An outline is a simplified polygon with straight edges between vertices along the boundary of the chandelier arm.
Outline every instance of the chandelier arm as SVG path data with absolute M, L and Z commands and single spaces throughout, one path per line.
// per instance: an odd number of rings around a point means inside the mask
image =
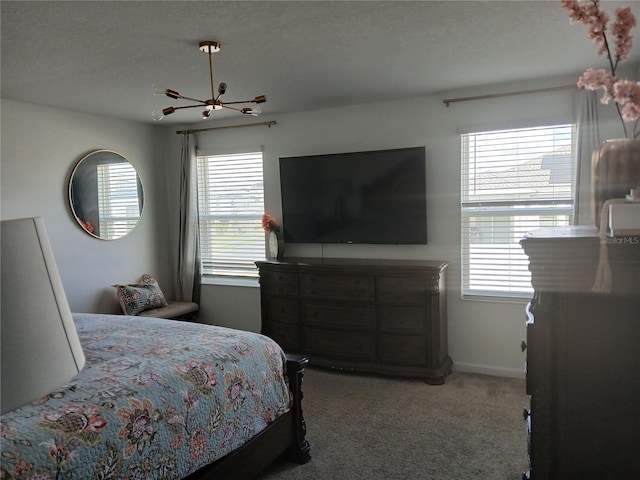
M 186 105 L 188 106 L 183 106 L 173 107 L 174 110 L 186 109 L 200 107 L 198 108 L 202 108 L 203 105 Z
M 227 103 L 223 103 L 222 106 L 224 108 L 229 109 L 243 113 L 242 110 L 242 109 L 227 106 Z M 233 103 L 239 103 L 237 102 L 230 102 Z
M 200 102 L 201 104 L 206 105 L 207 102 L 206 101 L 194 98 L 181 95 L 180 95 L 176 98 L 187 100 L 196 102 Z
M 223 104 L 222 106 L 223 108 L 233 110 L 238 112 L 244 115 L 250 115 L 257 116 L 261 113 L 259 109 L 258 108 L 258 112 L 253 110 L 255 109 L 246 107 L 241 109 L 240 108 L 230 107 Z
M 235 104 L 252 103 L 256 103 L 254 99 L 251 100 L 241 101 L 223 102 L 224 107 L 225 106 L 229 104 Z

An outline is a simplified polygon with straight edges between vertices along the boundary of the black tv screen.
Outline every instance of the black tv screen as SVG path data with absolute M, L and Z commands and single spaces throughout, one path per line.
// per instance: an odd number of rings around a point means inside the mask
M 290 243 L 356 243 L 379 244 L 427 244 L 427 215 L 425 147 L 280 158 L 280 175 L 282 202 L 284 240 Z

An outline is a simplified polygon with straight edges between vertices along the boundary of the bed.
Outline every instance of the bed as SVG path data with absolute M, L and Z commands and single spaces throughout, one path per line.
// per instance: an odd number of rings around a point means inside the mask
M 248 479 L 257 477 L 264 468 L 284 453 L 298 463 L 306 463 L 310 457 L 301 405 L 301 385 L 306 359 L 286 355 L 275 342 L 263 335 L 220 327 L 179 321 L 118 315 L 74 314 L 74 320 L 86 358 L 85 367 L 70 383 L 31 403 L 1 416 L 2 478 L 43 479 Z

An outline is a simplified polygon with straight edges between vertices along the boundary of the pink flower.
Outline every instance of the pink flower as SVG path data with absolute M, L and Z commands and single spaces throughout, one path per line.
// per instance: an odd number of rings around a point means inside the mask
M 630 30 L 637 24 L 634 16 L 631 11 L 630 7 L 616 9 L 616 20 L 612 25 L 610 30 L 616 39 L 615 43 L 616 47 L 616 56 L 620 61 L 628 59 L 633 45 L 633 37 L 630 33 Z
M 624 121 L 637 121 L 640 117 L 640 102 L 632 103 L 630 102 L 623 106 L 621 112 L 621 116 Z
M 633 121 L 640 118 L 640 82 L 636 82 L 628 80 L 620 80 L 614 84 L 614 96 L 616 102 L 623 106 L 621 112 L 622 116 L 625 121 Z
M 206 439 L 203 431 L 201 426 L 198 426 L 192 434 L 189 442 L 189 446 L 190 454 L 193 459 L 198 461 L 204 458 L 208 448 Z
M 60 444 L 49 449 L 49 455 L 53 460 L 55 465 L 60 466 L 67 462 L 71 456 L 71 452 L 62 445 Z
M 14 469 L 14 473 L 17 477 L 24 476 L 26 477 L 33 469 L 34 465 L 32 463 L 28 463 L 23 459 L 21 460 L 15 464 Z
M 615 80 L 611 73 L 603 69 L 598 69 L 596 70 L 589 68 L 582 75 L 577 82 L 577 86 L 589 90 L 594 90 L 603 89 L 604 93 L 601 102 L 604 104 L 608 104 L 613 95 L 613 87 Z
M 272 217 L 271 215 L 265 213 L 262 218 L 262 223 L 263 229 L 267 232 L 273 231 L 278 232 L 279 232 L 279 227 L 278 225 Z
M 611 73 L 604 69 L 596 69 L 588 68 L 579 79 L 577 85 L 582 88 L 590 90 L 596 90 L 602 88 L 609 90 L 611 90 L 615 80 Z
M 623 128 L 626 138 L 627 134 L 626 121 L 635 122 L 634 129 L 631 136 L 640 136 L 640 131 L 635 134 L 640 118 L 640 105 L 639 82 L 616 78 L 616 70 L 619 62 L 629 58 L 633 44 L 633 37 L 630 32 L 637 24 L 635 17 L 632 13 L 630 7 L 618 8 L 615 12 L 615 21 L 609 26 L 610 16 L 600 8 L 600 0 L 589 0 L 586 4 L 576 0 L 562 0 L 562 7 L 568 10 L 571 23 L 577 21 L 589 27 L 587 36 L 597 44 L 601 45 L 597 55 L 605 54 L 609 60 L 610 70 L 599 69 L 595 70 L 590 68 L 586 70 L 576 83 L 578 87 L 590 90 L 603 90 L 602 103 L 607 104 L 613 97 Z M 609 39 L 607 33 L 615 39 L 613 45 Z M 615 46 L 615 56 L 611 52 L 612 46 Z

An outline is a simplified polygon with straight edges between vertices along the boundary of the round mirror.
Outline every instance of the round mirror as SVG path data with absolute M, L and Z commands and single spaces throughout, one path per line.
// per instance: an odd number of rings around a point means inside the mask
M 133 230 L 141 217 L 143 206 L 143 191 L 141 181 L 134 167 L 122 156 L 112 151 L 98 150 L 88 154 L 77 163 L 72 172 L 69 184 L 69 199 L 72 212 L 79 225 L 89 234 L 99 239 L 110 240 L 121 238 Z

